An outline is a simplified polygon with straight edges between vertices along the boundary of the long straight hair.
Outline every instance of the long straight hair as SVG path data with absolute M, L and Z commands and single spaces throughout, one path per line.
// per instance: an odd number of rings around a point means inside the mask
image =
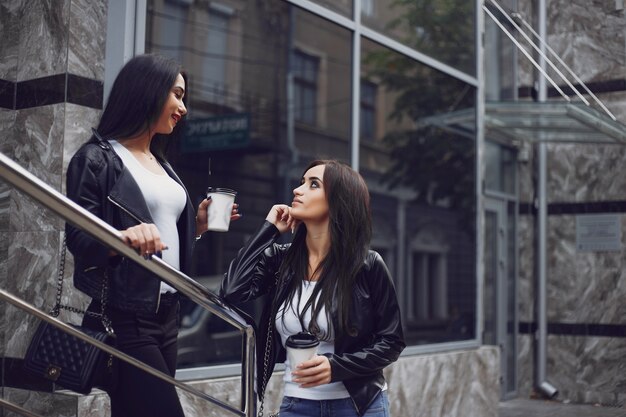
M 351 327 L 348 320 L 355 280 L 364 263 L 370 243 L 372 230 L 369 192 L 366 184 L 361 175 L 345 164 L 335 160 L 317 160 L 310 163 L 303 173 L 320 164 L 325 166 L 323 177 L 325 195 L 329 208 L 330 250 L 313 273 L 319 272 L 319 278 L 311 296 L 301 311 L 296 311 L 303 329 L 314 334 L 321 340 L 332 340 L 338 335 L 356 335 L 358 330 Z M 296 277 L 288 283 L 288 292 L 285 309 L 282 316 L 283 322 L 286 309 L 291 308 L 295 296 L 299 302 L 302 295 L 302 280 L 307 278 L 308 268 L 308 250 L 306 244 L 307 229 L 303 223 L 297 229 L 280 270 L 280 276 L 284 278 L 290 272 Z M 328 332 L 322 332 L 317 323 L 321 308 L 325 308 L 329 328 Z M 333 329 L 333 322 L 330 315 L 333 305 L 337 306 L 337 329 Z M 304 316 L 307 311 L 311 311 L 311 319 L 308 328 L 304 329 Z
M 186 91 L 182 101 L 186 104 L 188 96 L 188 86 L 186 73 L 182 69 L 181 65 L 172 59 L 157 54 L 145 54 L 134 57 L 125 64 L 118 74 L 113 85 L 105 108 L 100 120 L 97 131 L 103 138 L 121 140 L 131 138 L 146 132 L 156 123 L 178 75 L 181 74 L 185 82 Z M 169 142 L 179 136 L 184 122 L 184 116 L 170 135 L 155 134 L 151 144 L 151 151 L 164 160 Z M 91 137 L 92 142 L 96 137 Z

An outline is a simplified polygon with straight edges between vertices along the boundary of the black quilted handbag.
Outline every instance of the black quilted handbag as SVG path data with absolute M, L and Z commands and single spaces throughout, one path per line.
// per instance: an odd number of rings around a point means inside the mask
M 115 379 L 112 356 L 92 345 L 73 336 L 43 320 L 39 325 L 31 341 L 25 357 L 24 368 L 33 373 L 54 382 L 63 387 L 82 394 L 88 394 L 95 385 L 108 391 L 113 387 Z M 73 326 L 99 341 L 112 345 L 115 337 L 105 332 L 99 332 L 83 327 Z
M 51 381 L 67 389 L 87 395 L 93 387 L 98 387 L 110 392 L 114 389 L 117 376 L 116 362 L 111 355 L 88 343 L 67 333 L 46 321 L 41 321 L 31 340 L 24 359 L 24 368 L 35 375 Z M 102 298 L 102 312 L 95 315 L 101 318 L 105 331 L 100 331 L 80 326 L 72 326 L 101 342 L 114 346 L 115 337 L 109 321 L 104 312 L 105 308 L 107 292 L 107 273 L 103 276 Z M 87 314 L 95 314 L 61 304 L 61 298 L 66 246 L 64 240 L 59 270 L 56 303 L 49 315 L 58 317 L 60 309 L 65 309 L 73 312 Z

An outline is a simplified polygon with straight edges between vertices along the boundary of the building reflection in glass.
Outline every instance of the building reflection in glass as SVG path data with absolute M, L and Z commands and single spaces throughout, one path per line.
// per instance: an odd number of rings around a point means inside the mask
M 272 204 L 279 202 L 289 203 L 306 162 L 316 158 L 335 158 L 351 164 L 352 110 L 352 32 L 283 1 L 251 1 L 193 2 L 169 0 L 149 0 L 145 51 L 161 53 L 180 60 L 188 74 L 189 114 L 185 133 L 180 141 L 171 144 L 169 157 L 196 202 L 203 198 L 207 186 L 232 188 L 238 191 L 237 200 L 244 215 L 227 233 L 208 233 L 195 247 L 193 277 L 215 291 L 231 258 L 261 223 Z M 444 119 L 460 111 L 474 113 L 475 88 L 362 38 L 359 114 L 360 168 L 370 187 L 374 220 L 373 248 L 381 253 L 393 274 L 401 301 L 408 344 L 412 345 L 474 339 L 476 287 L 475 260 L 475 132 L 450 131 Z M 240 361 L 241 336 L 191 303 L 184 303 L 179 341 L 179 366 L 197 366 Z M 348 17 L 352 12 L 352 2 L 316 2 Z M 458 47 L 448 38 L 439 40 L 439 58 Z M 382 2 L 363 2 L 362 13 L 376 13 Z M 470 60 L 458 54 L 457 66 L 470 65 Z M 239 306 L 256 316 L 256 305 Z M 396 2 L 406 10 L 417 11 L 417 6 Z M 472 7 L 462 6 L 458 13 L 467 16 Z M 473 45 L 468 40 L 466 53 L 473 57 Z M 384 27 L 393 29 L 391 14 Z M 393 28 L 396 37 L 403 32 Z

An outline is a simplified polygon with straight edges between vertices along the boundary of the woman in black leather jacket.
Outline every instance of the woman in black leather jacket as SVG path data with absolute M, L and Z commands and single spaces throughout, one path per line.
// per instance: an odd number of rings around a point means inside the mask
M 185 273 L 189 273 L 193 244 L 207 229 L 207 208 L 211 201 L 205 199 L 199 204 L 197 217 L 185 187 L 164 158 L 164 144 L 176 137 L 181 119 L 185 116 L 186 78 L 179 64 L 170 59 L 156 55 L 140 55 L 130 60 L 118 74 L 99 124 L 90 140 L 77 151 L 70 161 L 67 173 L 67 194 L 69 198 L 121 231 L 123 239 L 145 257 L 157 256 Z M 118 349 L 167 374 L 175 376 L 176 367 L 179 306 L 177 291 L 140 265 L 118 255 L 85 232 L 68 224 L 66 228 L 68 247 L 75 259 L 74 285 L 93 299 L 87 312 L 100 313 L 102 309 L 103 280 L 107 286 L 105 312 L 112 323 Z M 117 386 L 110 392 L 112 417 L 180 417 L 184 415 L 175 387 L 120 360 Z M 101 319 L 86 314 L 82 325 L 97 329 L 102 327 Z M 240 217 L 233 212 L 233 219 Z
M 359 174 L 344 164 L 334 161 L 313 161 L 306 170 L 299 187 L 295 189 L 292 205 L 274 205 L 260 229 L 246 244 L 231 263 L 221 287 L 221 296 L 228 302 L 239 304 L 268 294 L 258 325 L 257 360 L 257 389 L 261 399 L 276 362 L 285 361 L 284 395 L 280 409 L 280 417 L 303 416 L 388 416 L 387 387 L 382 370 L 396 360 L 405 346 L 396 294 L 388 269 L 379 254 L 368 249 L 371 236 L 371 219 L 367 186 Z M 284 345 L 287 337 L 302 331 L 314 334 L 321 342 L 316 356 L 299 364 L 291 364 L 286 358 Z M 294 233 L 292 243 L 283 245 L 275 243 L 280 234 L 290 230 Z

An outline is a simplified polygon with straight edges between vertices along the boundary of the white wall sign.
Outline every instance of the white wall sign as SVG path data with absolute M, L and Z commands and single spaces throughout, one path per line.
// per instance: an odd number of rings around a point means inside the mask
M 595 214 L 591 215 L 576 215 L 576 245 L 577 251 L 620 251 L 622 246 L 621 243 L 621 227 L 620 214 Z

